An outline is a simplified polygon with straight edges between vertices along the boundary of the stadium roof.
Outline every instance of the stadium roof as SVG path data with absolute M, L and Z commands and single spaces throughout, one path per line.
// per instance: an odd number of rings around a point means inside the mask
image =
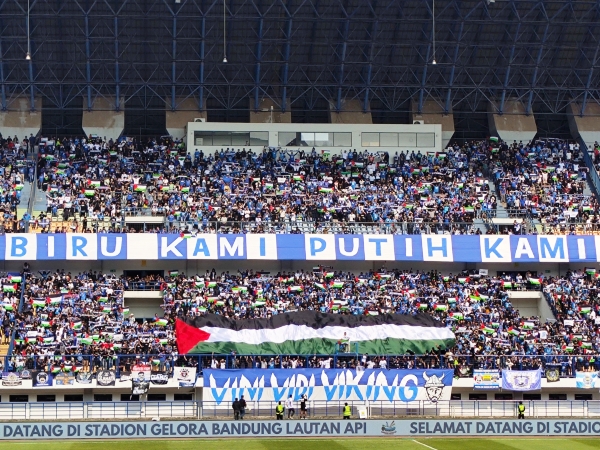
M 431 0 L 30 0 L 31 61 L 26 61 L 27 41 L 27 2 L 23 0 L 3 0 L 0 4 L 0 69 L 1 105 L 4 109 L 12 96 L 42 96 L 45 110 L 82 110 L 97 97 L 124 98 L 128 110 L 152 116 L 153 111 L 164 111 L 165 99 L 196 98 L 199 108 L 208 110 L 209 120 L 248 121 L 249 97 L 257 110 L 261 98 L 270 97 L 282 109 L 291 110 L 294 122 L 326 122 L 330 99 L 337 108 L 344 99 L 358 99 L 365 109 L 370 104 L 375 122 L 406 122 L 412 97 L 418 104 L 432 98 L 446 110 L 453 109 L 458 121 L 486 111 L 488 102 L 518 98 L 536 115 L 564 113 L 568 102 L 598 102 L 599 96 L 600 0 L 523 1 L 509 0 L 486 1 L 436 0 L 435 5 L 435 65 L 430 64 L 434 56 Z

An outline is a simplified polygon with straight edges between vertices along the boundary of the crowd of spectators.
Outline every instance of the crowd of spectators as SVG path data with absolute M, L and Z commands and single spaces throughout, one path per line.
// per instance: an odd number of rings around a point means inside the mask
M 597 224 L 596 211 L 599 205 L 590 191 L 586 192 L 589 169 L 584 163 L 583 155 L 578 143 L 555 139 L 546 139 L 523 144 L 523 142 L 510 144 L 502 143 L 498 146 L 497 157 L 492 166 L 492 174 L 501 200 L 506 206 L 511 216 L 525 216 L 540 220 L 546 233 L 560 233 L 571 232 L 575 229 L 569 224 L 580 223 L 591 225 Z
M 75 275 L 62 271 L 38 277 L 31 275 L 27 277 L 24 299 L 21 311 L 16 313 L 13 321 L 16 332 L 13 364 L 15 369 L 41 367 L 54 371 L 66 366 L 71 370 L 123 369 L 135 361 L 135 355 L 142 355 L 143 362 L 151 364 L 155 369 L 170 371 L 177 359 L 177 351 L 172 328 L 157 319 L 138 321 L 123 304 L 123 284 L 120 278 L 93 272 L 86 272 Z M 123 356 L 117 359 L 117 355 L 132 355 L 131 357 Z
M 17 136 L 4 138 L 0 133 L 0 233 L 5 232 L 21 232 L 25 231 L 27 217 L 24 219 L 18 217 L 17 207 L 21 204 L 21 197 L 25 184 L 33 180 L 35 165 L 31 160 L 28 160 L 28 155 L 31 150 L 30 138 L 26 138 L 19 140 Z
M 470 224 L 477 215 L 495 208 L 496 202 L 483 173 L 487 166 L 486 153 L 477 145 L 456 146 L 440 153 L 424 154 L 417 152 L 375 153 L 345 150 L 339 155 L 330 155 L 314 149 L 310 151 L 265 148 L 260 154 L 242 149 L 223 149 L 210 155 L 199 150 L 188 154 L 183 144 L 168 138 L 139 142 L 125 139 L 116 141 L 91 138 L 47 141 L 40 148 L 37 185 L 47 194 L 47 213 L 33 220 L 33 231 L 141 231 L 124 227 L 122 216 L 140 215 L 165 217 L 165 221 L 143 231 L 194 230 L 206 232 L 248 232 L 275 228 L 291 232 L 322 231 L 335 226 L 348 226 L 355 223 L 386 224 L 400 222 L 411 224 L 411 230 L 396 230 L 404 232 L 418 232 L 429 223 L 450 227 L 455 224 Z M 468 230 L 466 225 L 459 232 Z
M 219 368 L 248 367 L 363 367 L 413 368 L 454 367 L 458 376 L 468 376 L 473 368 L 533 368 L 550 364 L 561 364 L 563 375 L 571 375 L 576 364 L 580 371 L 595 368 L 598 363 L 592 355 L 600 352 L 597 288 L 597 277 L 591 272 L 570 272 L 559 278 L 544 278 L 535 273 L 511 273 L 489 276 L 484 272 L 468 271 L 454 274 L 448 273 L 386 270 L 358 273 L 342 272 L 319 266 L 310 271 L 284 272 L 273 274 L 248 270 L 235 273 L 210 271 L 193 277 L 172 272 L 165 276 L 120 277 L 87 271 L 76 275 L 60 271 L 27 278 L 23 306 L 18 312 L 19 284 L 7 285 L 2 314 L 5 337 L 15 330 L 14 358 L 10 362 L 12 370 L 43 367 L 51 371 L 72 370 L 95 371 L 102 369 L 126 370 L 139 357 L 155 369 L 170 372 L 176 363 Z M 273 355 L 269 357 L 230 355 L 178 356 L 174 328 L 175 320 L 211 313 L 238 319 L 266 317 L 301 310 L 313 310 L 337 314 L 373 315 L 429 313 L 453 330 L 456 336 L 455 347 L 443 350 L 434 347 L 427 355 L 360 355 L 360 346 L 350 354 L 314 355 Z M 510 303 L 509 290 L 545 290 L 556 318 L 525 317 Z M 131 289 L 154 289 L 162 291 L 162 310 L 151 317 L 136 317 L 123 302 L 123 292 Z
M 38 187 L 47 193 L 47 211 L 31 220 L 33 232 L 145 232 L 240 233 L 255 232 L 298 233 L 434 233 L 473 234 L 515 231 L 510 228 L 473 226 L 474 218 L 494 218 L 500 204 L 508 210 L 508 216 L 539 220 L 542 226 L 536 231 L 550 234 L 583 231 L 574 224 L 585 224 L 585 232 L 597 228 L 597 201 L 586 189 L 588 173 L 578 144 L 556 139 L 539 140 L 525 144 L 484 141 L 455 144 L 442 152 L 424 154 L 418 151 L 378 152 L 344 149 L 338 156 L 319 150 L 265 148 L 261 151 L 228 148 L 208 154 L 199 149 L 188 153 L 183 143 L 167 137 L 141 141 L 124 138 L 114 141 L 91 136 L 84 139 L 48 140 L 41 146 L 38 167 Z M 132 215 L 153 217 L 143 225 L 127 223 L 125 218 Z

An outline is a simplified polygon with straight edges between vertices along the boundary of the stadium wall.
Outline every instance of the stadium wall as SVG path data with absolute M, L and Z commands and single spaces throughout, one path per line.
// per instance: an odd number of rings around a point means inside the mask
M 331 154 L 340 154 L 344 148 L 360 151 L 367 149 L 372 152 L 385 151 L 393 153 L 406 150 L 417 150 L 423 153 L 442 151 L 442 126 L 438 124 L 391 125 L 347 124 L 253 123 L 189 122 L 187 126 L 187 150 L 192 153 L 198 150 L 211 153 L 229 148 L 244 148 L 259 152 L 265 147 L 280 147 L 295 151 L 302 149 L 309 154 L 313 147 Z M 291 138 L 295 143 L 291 144 Z
M 3 424 L 0 428 L 0 440 L 90 439 L 107 438 L 212 438 L 246 437 L 371 437 L 394 436 L 414 437 L 437 436 L 541 436 L 591 436 L 600 434 L 600 421 L 596 420 L 463 420 L 459 419 L 441 420 L 410 420 L 389 421 L 377 420 L 351 420 L 347 421 L 333 420 L 286 421 L 205 421 L 139 422 L 38 422 Z

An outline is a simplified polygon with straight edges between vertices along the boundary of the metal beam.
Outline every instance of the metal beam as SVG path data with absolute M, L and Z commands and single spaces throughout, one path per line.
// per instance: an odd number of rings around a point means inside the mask
M 115 66 L 114 68 L 115 86 L 115 111 L 120 112 L 121 107 L 120 102 L 120 85 L 119 50 L 119 35 L 118 20 L 118 16 L 116 13 L 113 18 L 114 38 Z
M 431 44 L 427 46 L 426 62 L 423 71 L 419 95 L 418 108 L 417 114 L 422 114 L 423 107 L 424 101 L 425 86 L 427 74 L 428 66 L 428 62 L 430 58 L 431 49 L 433 48 Z
M 512 44 L 507 68 L 503 85 L 503 89 L 499 108 L 498 113 L 499 115 L 503 115 L 504 109 L 507 90 L 509 85 L 510 75 L 517 43 L 519 38 L 521 27 L 521 23 L 520 18 L 513 39 L 513 44 Z
M 600 38 L 596 37 L 597 43 L 594 55 L 589 70 L 582 102 L 580 110 L 580 116 L 583 117 L 585 112 L 589 95 L 594 72 L 595 67 L 598 62 L 598 56 L 600 48 Z M 595 21 L 594 26 L 590 26 L 588 29 L 588 36 L 594 38 L 596 34 L 594 32 L 600 17 L 600 4 L 596 3 L 596 10 Z
M 204 14 L 201 19 L 201 29 L 200 44 L 199 55 L 200 59 L 199 76 L 199 91 L 198 106 L 200 111 L 203 111 L 205 108 L 204 101 L 205 79 L 204 81 L 205 71 L 205 52 L 206 30 L 206 14 Z
M 379 20 L 375 13 L 377 6 L 377 1 L 374 0 L 371 6 L 372 11 L 374 16 L 374 20 L 371 25 L 370 34 L 370 42 L 366 56 L 368 64 L 366 69 L 365 92 L 363 102 L 363 113 L 367 113 L 369 109 L 369 98 L 371 87 L 372 69 L 377 36 L 379 29 Z
M 293 21 L 293 16 L 290 11 L 291 11 L 293 0 L 289 0 L 285 9 L 287 13 L 288 17 L 286 24 L 285 37 L 285 41 L 283 47 L 283 59 L 284 63 L 282 69 L 282 89 L 281 110 L 282 114 L 287 112 L 287 94 L 289 70 L 289 64 L 291 45 L 291 40 Z
M 0 76 L 1 108 L 2 111 L 7 111 L 7 110 L 6 83 L 5 75 L 4 70 L 4 63 L 3 40 L 1 34 L 0 37 Z
M 457 40 L 453 57 L 449 80 L 444 109 L 444 114 L 449 114 L 450 109 L 451 105 L 451 97 L 452 89 L 454 84 L 456 67 L 460 50 L 460 45 L 462 40 L 464 28 L 464 17 L 461 21 Z
M 34 42 L 31 36 L 33 32 L 34 27 L 32 25 L 31 15 L 31 11 L 35 3 L 34 1 L 27 13 L 29 16 L 29 24 L 28 31 L 30 35 L 28 38 L 30 43 L 31 51 L 31 58 L 28 62 L 29 79 L 30 101 L 30 111 L 35 111 L 35 79 L 33 63 L 36 53 L 34 49 Z M 26 18 L 27 21 L 27 15 Z
M 177 54 L 177 12 L 172 11 L 173 16 L 172 31 L 172 56 L 171 79 L 171 111 L 176 111 L 176 74 L 177 66 L 176 68 Z
M 598 56 L 600 48 L 600 40 L 599 38 L 595 51 L 591 66 L 589 71 L 588 76 L 585 87 L 585 90 L 581 106 L 580 116 L 583 117 L 587 103 L 588 99 L 589 92 L 591 87 L 591 83 L 593 78 L 594 69 L 598 62 Z
M 432 47 L 433 28 L 429 34 L 430 37 L 428 41 L 426 55 L 420 85 L 418 107 L 417 113 L 422 115 L 422 112 L 424 101 L 425 86 L 428 68 Z M 425 20 L 422 25 L 422 34 L 425 38 L 428 34 L 427 31 L 429 27 L 429 24 L 433 22 L 430 20 Z M 427 7 L 429 12 L 432 18 L 433 13 L 432 9 L 429 3 L 427 3 Z M 421 55 L 421 53 L 417 50 L 416 55 Z M 415 65 L 417 62 L 415 60 Z
M 261 11 L 261 2 L 258 2 L 257 8 L 259 16 L 257 28 L 257 32 L 256 55 L 255 54 L 256 59 L 254 77 L 254 111 L 258 112 L 260 108 L 260 102 L 259 100 L 260 94 L 261 63 L 262 61 L 262 46 L 263 34 L 264 20 L 263 15 Z
M 543 53 L 548 36 L 548 32 L 550 27 L 550 22 L 547 18 L 546 24 L 541 42 L 540 47 L 537 54 L 536 63 L 531 83 L 529 95 L 525 113 L 526 117 L 530 115 L 532 106 L 534 91 L 537 86 L 537 81 L 539 69 L 540 64 L 542 59 Z
M 87 101 L 87 111 L 92 111 L 92 90 L 91 67 L 91 60 L 90 41 L 89 18 L 89 10 L 84 12 L 85 36 L 86 67 L 86 79 L 87 87 L 86 85 Z
M 340 113 L 342 106 L 342 89 L 344 76 L 345 62 L 346 57 L 348 36 L 349 34 L 350 20 L 348 15 L 343 23 L 342 30 L 341 35 L 342 33 L 343 44 L 342 42 L 340 51 L 339 55 L 340 63 L 338 80 L 337 87 L 336 112 Z

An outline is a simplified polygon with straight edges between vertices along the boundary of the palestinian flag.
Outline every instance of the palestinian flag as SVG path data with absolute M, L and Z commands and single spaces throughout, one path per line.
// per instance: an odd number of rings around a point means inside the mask
M 330 188 L 321 187 L 320 189 L 319 187 L 319 192 L 322 193 L 332 193 L 334 189 Z
M 459 312 L 451 312 L 450 315 L 451 318 L 457 320 L 463 320 L 464 318 L 464 317 L 463 313 Z
M 50 296 L 46 298 L 46 300 L 48 304 L 53 305 L 58 305 L 62 303 L 63 297 L 61 294 L 55 294 Z
M 2 303 L 1 306 L 2 306 L 4 310 L 8 311 L 12 311 L 14 310 L 14 306 L 10 303 Z
M 508 281 L 503 281 L 502 284 L 504 288 L 511 288 L 513 287 L 513 283 Z
M 288 291 L 291 292 L 301 292 L 303 291 L 303 287 L 301 286 L 290 286 L 289 288 L 288 286 Z
M 3 285 L 3 292 L 12 292 L 12 293 L 16 292 L 17 288 L 17 285 L 15 284 L 10 285 L 10 284 L 8 285 Z
M 159 319 L 155 321 L 154 324 L 161 326 L 166 326 L 168 324 L 168 320 L 166 319 Z
M 508 332 L 509 335 L 513 335 L 518 336 L 520 334 L 518 330 L 514 329 L 514 327 L 509 327 Z
M 135 186 L 134 184 L 134 191 L 137 192 L 146 192 L 147 188 L 147 186 L 145 185 L 140 185 L 136 184 Z
M 18 275 L 9 275 L 8 278 L 10 283 L 21 283 L 22 281 L 22 277 Z
M 71 328 L 75 330 L 80 330 L 82 327 L 82 322 L 80 321 L 76 321 L 71 324 Z
M 93 344 L 93 338 L 79 338 L 78 340 L 78 344 L 85 345 L 89 345 Z
M 582 342 L 581 345 L 582 348 L 587 349 L 592 349 L 592 343 L 590 342 Z
M 591 307 L 589 306 L 580 306 L 579 308 L 579 312 L 582 314 L 589 314 L 591 311 Z
M 123 308 L 122 313 L 125 317 L 126 316 L 130 314 L 130 309 L 128 308 Z
M 314 283 L 314 286 L 319 289 L 321 290 L 325 290 L 326 288 L 323 284 L 319 283 Z
M 176 333 L 178 350 L 182 353 L 230 353 L 263 355 L 268 354 L 334 354 L 337 341 L 346 333 L 351 342 L 357 342 L 361 352 L 373 354 L 404 354 L 410 351 L 417 354 L 423 354 L 438 345 L 442 348 L 454 346 L 455 338 L 451 330 L 429 315 L 421 314 L 414 316 L 395 314 L 384 314 L 377 316 L 351 316 L 321 313 L 312 311 L 279 314 L 267 319 L 254 319 L 232 320 L 219 315 L 210 314 L 185 321 L 176 320 Z
M 426 303 L 417 303 L 417 308 L 420 310 L 424 310 L 428 309 L 428 304 Z
M 34 307 L 45 307 L 46 305 L 46 301 L 42 299 L 35 299 L 37 300 L 33 300 L 32 305 Z
M 217 282 L 213 281 L 207 281 L 206 283 L 206 287 L 208 288 L 212 288 L 217 286 Z
M 437 311 L 447 311 L 448 307 L 448 305 L 444 304 L 435 304 L 434 306 L 434 310 Z
M 484 325 L 481 326 L 481 331 L 487 334 L 492 334 L 496 331 L 494 329 Z
M 460 277 L 459 276 L 458 281 L 460 284 L 464 284 L 469 282 L 469 277 Z
M 95 190 L 91 189 L 86 189 L 88 190 L 84 190 L 84 195 L 88 197 L 91 197 L 95 195 Z
M 586 274 L 593 275 L 597 274 L 596 273 L 596 269 L 594 268 L 593 268 L 586 267 L 585 270 Z
M 524 330 L 533 330 L 535 325 L 533 322 L 528 322 L 528 321 L 523 323 L 522 328 Z
M 528 278 L 529 283 L 533 285 L 541 285 L 541 278 Z
M 342 282 L 334 282 L 332 285 L 333 288 L 340 289 L 344 287 L 344 283 Z
M 175 270 L 171 270 L 170 272 L 169 270 L 169 276 L 172 277 L 177 277 L 179 275 L 179 271 Z

